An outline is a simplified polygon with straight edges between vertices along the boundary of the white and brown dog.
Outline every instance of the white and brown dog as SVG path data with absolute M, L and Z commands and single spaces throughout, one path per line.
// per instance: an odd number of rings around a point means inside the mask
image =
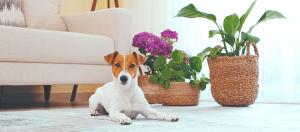
M 114 81 L 108 83 L 103 86 L 98 88 L 95 93 L 90 97 L 89 102 L 89 107 L 91 110 L 91 116 L 97 116 L 101 113 L 109 113 L 110 120 L 113 121 L 119 122 L 122 124 L 131 124 L 131 119 L 135 119 L 139 113 L 140 114 L 149 119 L 155 119 L 167 121 L 178 121 L 180 117 L 164 114 L 159 112 L 151 108 L 144 96 L 144 95 L 141 89 L 137 84 L 138 80 L 138 66 L 142 64 L 146 61 L 146 57 L 140 55 L 135 52 L 129 55 L 121 55 L 117 51 L 104 57 L 107 63 L 112 66 L 113 79 Z

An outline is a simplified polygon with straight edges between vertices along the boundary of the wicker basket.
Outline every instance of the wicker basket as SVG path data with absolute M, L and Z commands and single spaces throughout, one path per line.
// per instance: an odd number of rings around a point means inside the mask
M 207 59 L 209 67 L 210 73 L 211 92 L 216 102 L 221 105 L 226 106 L 246 106 L 250 105 L 254 103 L 257 97 L 259 88 L 259 66 L 258 62 L 259 58 L 258 50 L 255 44 L 248 42 L 247 45 L 247 55 L 245 56 L 230 57 L 226 56 L 218 56 L 212 61 L 210 57 Z M 250 55 L 250 43 L 254 48 L 256 55 Z
M 198 82 L 196 87 L 191 87 L 189 83 L 183 82 L 171 82 L 170 85 L 169 89 L 165 90 L 162 86 L 163 85 L 159 85 L 159 89 L 161 102 L 162 105 L 182 106 L 195 106 L 199 104 L 200 90 L 198 87 L 199 83 Z
M 155 83 L 149 83 L 148 80 L 152 75 L 140 75 L 138 78 L 138 84 L 140 88 L 141 88 L 144 93 L 145 97 L 147 100 L 149 104 L 160 103 L 159 90 L 159 85 L 158 85 Z

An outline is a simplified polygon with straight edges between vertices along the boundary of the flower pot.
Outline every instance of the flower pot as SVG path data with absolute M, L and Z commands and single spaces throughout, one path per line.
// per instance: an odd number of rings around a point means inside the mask
M 259 63 L 258 65 L 259 56 L 257 48 L 255 44 L 252 44 L 255 50 L 256 55 L 251 55 L 249 50 L 250 46 L 250 42 L 247 45 L 247 55 L 245 56 L 230 57 L 226 56 L 218 56 L 213 60 L 209 57 L 207 58 L 208 66 L 209 64 L 210 76 L 211 90 L 213 97 L 218 104 L 225 106 L 246 106 L 250 105 L 254 103 L 257 97 L 259 88 Z
M 148 80 L 152 75 L 140 75 L 138 78 L 138 84 L 139 86 L 142 90 L 149 104 L 160 103 L 159 90 L 159 85 L 158 85 L 155 83 L 149 83 Z
M 198 87 L 199 83 L 196 84 L 196 87 L 191 87 L 189 83 L 185 82 L 171 82 L 170 85 L 169 89 L 165 90 L 162 86 L 163 85 L 159 85 L 160 100 L 162 105 L 181 106 L 195 106 L 199 104 L 200 90 Z

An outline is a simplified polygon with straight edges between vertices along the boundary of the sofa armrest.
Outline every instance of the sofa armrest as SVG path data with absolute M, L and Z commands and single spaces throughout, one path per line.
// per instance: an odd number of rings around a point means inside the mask
M 134 13 L 131 11 L 126 9 L 118 8 L 112 8 L 110 9 L 106 9 L 98 11 L 91 12 L 80 14 L 62 17 L 62 18 L 66 25 L 68 30 L 68 32 L 74 32 L 90 34 L 106 36 L 112 38 L 114 41 L 114 49 L 122 54 L 130 54 L 131 51 L 134 26 Z

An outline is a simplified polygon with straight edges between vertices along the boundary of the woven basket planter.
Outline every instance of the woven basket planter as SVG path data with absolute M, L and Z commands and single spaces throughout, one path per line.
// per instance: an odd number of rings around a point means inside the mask
M 259 62 L 258 64 L 259 56 L 258 51 L 256 45 L 252 44 L 255 50 L 255 55 L 250 55 L 250 43 L 247 43 L 247 55 L 245 56 L 230 57 L 226 56 L 218 56 L 212 61 L 210 57 L 207 58 L 208 63 L 210 72 L 210 76 L 211 90 L 213 97 L 218 104 L 225 106 L 246 106 L 250 105 L 254 103 L 257 97 L 259 88 Z
M 165 90 L 162 86 L 163 85 L 159 85 L 160 100 L 162 105 L 181 106 L 195 106 L 199 104 L 200 90 L 198 87 L 199 83 L 198 82 L 196 87 L 191 87 L 189 83 L 185 82 L 171 82 L 170 85 L 169 89 Z
M 159 85 L 158 85 L 155 83 L 149 83 L 148 80 L 152 75 L 140 75 L 138 78 L 138 84 L 139 86 L 142 90 L 149 104 L 160 103 L 159 90 Z

